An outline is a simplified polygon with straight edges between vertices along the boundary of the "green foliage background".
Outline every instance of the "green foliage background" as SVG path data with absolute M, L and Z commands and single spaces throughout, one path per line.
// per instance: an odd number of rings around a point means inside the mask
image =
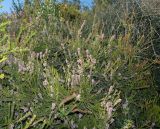
M 39 1 L 40 0 L 30 1 L 26 0 L 24 4 L 16 4 L 13 0 L 13 12 L 10 14 L 1 14 L 0 19 L 0 128 L 5 129 L 69 129 L 115 129 L 141 129 L 160 128 L 160 114 L 159 93 L 160 89 L 159 78 L 159 66 L 160 62 L 159 53 L 160 15 L 147 5 L 131 0 L 112 1 L 108 0 L 95 0 L 92 8 L 81 7 L 79 0 L 58 2 L 49 0 Z

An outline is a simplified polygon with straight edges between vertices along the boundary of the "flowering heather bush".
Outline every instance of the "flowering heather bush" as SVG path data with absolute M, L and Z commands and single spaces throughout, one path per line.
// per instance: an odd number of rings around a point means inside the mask
M 158 46 L 159 41 L 158 32 L 158 25 L 154 22 L 158 21 L 159 16 L 153 18 L 144 16 L 139 4 L 133 1 L 126 3 L 123 1 L 94 0 L 95 5 L 91 9 L 83 8 L 75 1 L 65 3 L 61 3 L 48 1 L 36 1 L 32 2 L 26 1 L 24 6 L 14 4 L 14 11 L 9 15 L 3 13 L 0 17 L 1 22 L 0 27 L 0 121 L 0 128 L 5 129 L 100 129 L 149 129 L 160 128 L 160 120 L 159 89 L 157 73 L 159 65 Z M 150 20 L 150 25 L 145 22 Z M 68 10 L 65 14 L 64 10 Z

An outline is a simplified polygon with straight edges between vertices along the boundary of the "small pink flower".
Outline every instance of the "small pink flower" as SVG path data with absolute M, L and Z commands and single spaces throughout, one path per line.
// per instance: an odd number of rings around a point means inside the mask
M 89 55 L 89 50 L 87 48 L 86 52 L 86 56 L 88 59 Z
M 42 51 L 41 53 L 40 51 L 40 59 L 42 59 L 43 55 Z
M 47 63 L 48 62 L 44 61 L 43 66 L 46 67 L 47 67 Z
M 78 58 L 77 63 L 81 65 L 83 64 L 83 61 L 80 59 L 79 60 Z
M 43 82 L 43 86 L 47 86 L 49 83 L 47 79 L 46 78 Z
M 108 107 L 110 108 L 107 110 L 108 115 L 108 119 L 110 119 L 112 115 L 113 108 L 112 107 Z
M 35 59 L 36 55 L 36 53 L 35 52 L 31 52 L 31 59 Z
M 93 59 L 92 57 L 91 62 L 94 66 L 96 63 L 96 59 Z
M 76 97 L 76 100 L 79 101 L 80 101 L 81 95 L 79 93 Z
M 52 103 L 51 109 L 54 110 L 56 108 L 56 104 L 54 103 Z
M 114 86 L 110 86 L 108 93 L 110 95 L 113 91 Z
M 78 56 L 80 56 L 80 48 L 77 49 Z

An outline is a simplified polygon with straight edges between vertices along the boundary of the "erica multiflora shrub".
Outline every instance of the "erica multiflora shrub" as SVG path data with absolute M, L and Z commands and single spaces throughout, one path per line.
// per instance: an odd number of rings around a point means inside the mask
M 45 0 L 47 1 L 25 1 L 24 6 L 15 6 L 16 11 L 8 15 L 1 15 L 2 22 L 0 26 L 0 38 L 1 36 L 0 46 L 0 128 L 14 128 L 19 129 L 23 128 L 44 129 L 60 128 L 77 129 L 107 129 L 118 128 L 122 129 L 137 128 L 159 128 L 159 112 L 160 108 L 159 103 L 158 84 L 154 82 L 156 78 L 154 72 L 159 63 L 158 50 L 158 31 L 157 17 L 145 16 L 144 10 L 141 7 L 139 2 L 123 0 L 121 1 L 95 0 L 92 8 L 81 8 L 78 1 L 65 1 L 61 3 L 54 1 Z
M 3 112 L 4 118 L 1 119 L 2 123 L 2 127 L 7 127 L 20 128 L 21 123 L 25 129 L 30 127 L 37 128 L 44 126 L 50 128 L 52 127 L 61 128 L 61 126 L 69 128 L 81 128 L 85 127 L 90 128 L 102 128 L 109 127 L 114 121 L 114 115 L 118 106 L 121 102 L 120 96 L 120 92 L 112 86 L 104 92 L 100 90 L 94 91 L 93 90 L 97 82 L 91 77 L 94 71 L 94 66 L 96 63 L 95 59 L 92 56 L 87 50 L 84 58 L 81 54 L 80 49 L 77 50 L 77 60 L 66 60 L 67 65 L 63 67 L 63 73 L 59 72 L 52 66 L 48 64 L 48 55 L 50 51 L 46 50 L 43 54 L 43 52 L 38 53 L 34 52 L 25 52 L 23 56 L 15 57 L 17 56 L 12 57 L 14 61 L 9 63 L 11 64 L 5 67 L 7 67 L 9 75 L 8 76 L 9 80 L 7 85 L 4 81 L 2 87 L 2 102 L 1 104 L 2 110 L 12 110 L 6 106 L 10 104 L 14 111 L 12 111 L 12 119 L 9 121 L 4 120 L 8 115 Z M 9 98 L 9 102 L 4 99 Z M 87 125 L 89 121 L 90 125 Z M 74 64 L 72 66 L 69 64 Z

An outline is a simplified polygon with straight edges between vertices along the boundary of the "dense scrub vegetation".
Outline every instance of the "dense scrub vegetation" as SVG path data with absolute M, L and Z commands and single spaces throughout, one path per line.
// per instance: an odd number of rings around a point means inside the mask
M 42 1 L 38 0 L 31 1 L 25 0 L 24 5 L 19 2 L 17 3 L 13 1 L 13 9 L 11 14 L 1 14 L 0 19 L 0 128 L 3 129 L 94 129 L 160 129 L 160 100 L 159 96 L 160 92 L 160 52 L 160 13 L 147 5 L 144 1 L 126 0 L 115 1 L 113 0 L 95 0 L 93 6 L 89 8 L 81 5 L 79 0 L 74 0 L 69 2 L 66 0 L 61 3 L 53 0 L 46 0 Z

